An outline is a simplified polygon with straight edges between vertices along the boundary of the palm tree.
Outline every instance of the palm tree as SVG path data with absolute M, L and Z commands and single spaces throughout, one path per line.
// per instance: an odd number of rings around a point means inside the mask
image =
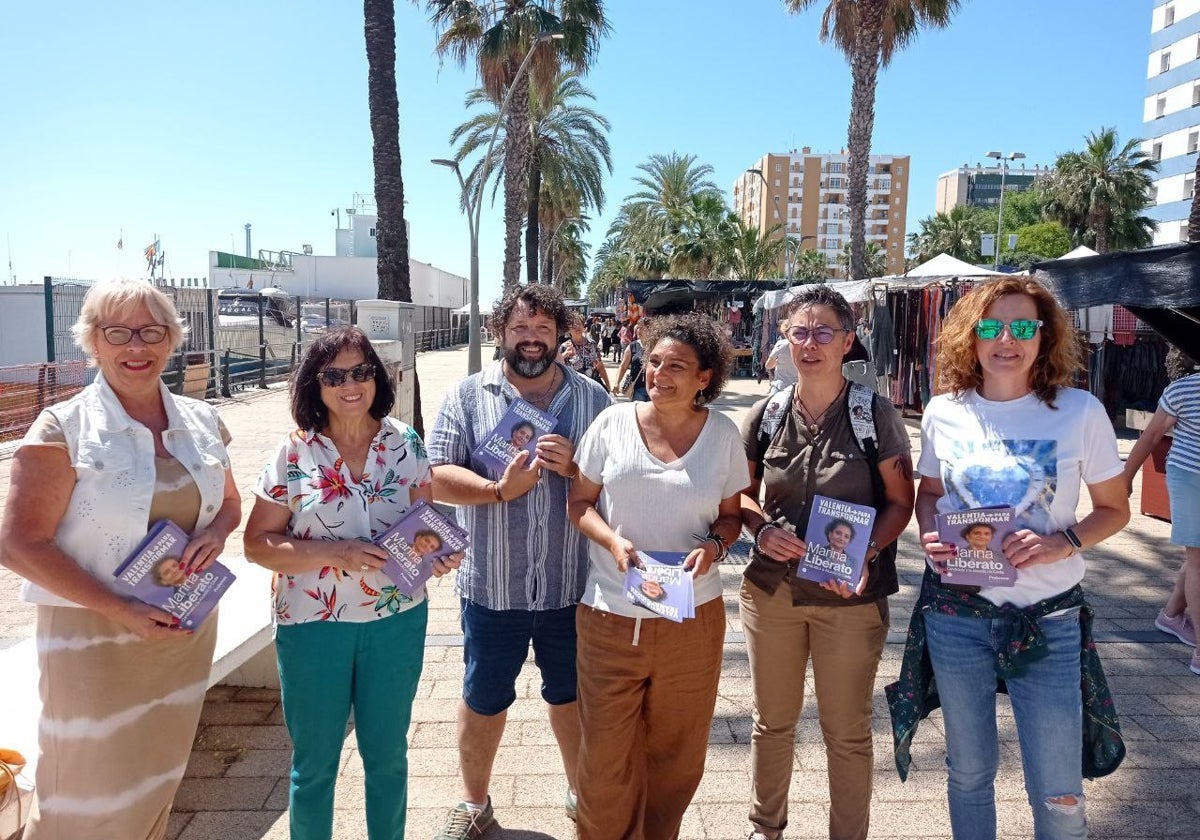
M 1150 204 L 1153 175 L 1159 167 L 1140 147 L 1141 140 L 1130 140 L 1122 145 L 1115 129 L 1107 127 L 1089 134 L 1084 151 L 1064 153 L 1057 158 L 1055 171 L 1046 184 L 1047 217 L 1061 222 L 1070 230 L 1075 241 L 1090 244 L 1101 254 L 1113 248 L 1141 247 L 1149 242 L 1156 223 L 1138 214 Z
M 404 189 L 399 141 L 399 113 L 395 66 L 395 16 L 393 0 L 364 0 L 364 35 L 368 66 L 368 94 L 369 116 L 373 140 L 374 195 L 377 208 L 376 236 L 377 252 L 378 297 L 382 299 L 412 302 L 408 239 L 404 216 Z M 419 379 L 414 379 L 413 427 L 419 434 L 424 435 Z
M 590 230 L 586 220 L 574 218 L 564 221 L 552 231 L 545 248 L 545 273 L 542 282 L 552 284 L 561 290 L 566 297 L 573 298 L 578 297 L 586 278 L 587 259 L 590 246 L 583 239 L 583 234 Z
M 796 281 L 802 283 L 825 282 L 829 276 L 829 269 L 826 257 L 819 251 L 812 249 L 806 249 L 800 251 L 793 263 L 793 276 Z
M 865 216 L 867 204 L 867 179 L 874 120 L 874 107 L 878 70 L 888 66 L 894 54 L 909 44 L 922 26 L 945 27 L 961 0 L 785 0 L 785 6 L 793 14 L 825 2 L 820 33 L 821 41 L 832 40 L 849 62 L 852 75 L 851 110 L 848 133 L 848 197 L 851 231 L 850 278 L 862 280 L 865 270 Z
M 875 241 L 865 242 L 865 267 L 866 277 L 871 278 L 882 277 L 886 272 L 886 254 Z M 847 242 L 838 258 L 838 262 L 848 273 L 851 257 L 851 244 Z
M 957 205 L 948 213 L 939 213 L 919 221 L 920 232 L 908 235 L 908 248 L 922 263 L 943 252 L 964 261 L 975 263 L 980 260 L 980 241 L 983 231 L 979 214 L 966 205 Z
M 554 228 L 566 218 L 579 218 L 591 211 L 602 212 L 605 198 L 603 184 L 604 170 L 612 174 L 611 152 L 606 134 L 612 126 L 603 115 L 577 100 L 594 99 L 593 93 L 580 83 L 574 72 L 561 76 L 550 97 L 543 97 L 532 91 L 530 136 L 531 146 L 526 235 L 527 280 L 537 284 L 539 276 L 539 238 L 543 219 L 539 206 L 544 194 L 555 206 L 549 217 Z
M 732 278 L 751 282 L 766 279 L 778 272 L 778 262 L 788 244 L 782 233 L 783 223 L 775 225 L 762 234 L 756 225 L 749 225 L 734 213 L 729 220 L 731 231 L 719 260 L 719 268 Z
M 529 85 L 544 93 L 551 89 L 562 64 L 584 73 L 595 56 L 599 38 L 608 31 L 602 0 L 426 0 L 426 7 L 438 36 L 437 55 L 450 56 L 462 67 L 473 57 L 477 63 L 481 82 L 493 102 L 500 103 L 506 91 L 512 88 L 512 103 L 506 115 L 505 136 L 504 220 L 505 224 L 504 283 L 505 290 L 519 283 L 520 257 L 520 234 L 528 201 L 529 126 Z M 543 42 L 536 47 L 528 75 L 515 78 L 526 55 L 546 32 L 562 33 L 562 40 Z
M 674 232 L 671 236 L 671 270 L 673 274 L 706 279 L 712 274 L 719 261 L 723 245 L 733 233 L 731 226 L 731 214 L 720 194 L 706 191 L 692 195 L 682 209 L 670 214 L 671 226 Z
M 548 98 L 530 89 L 530 165 L 526 220 L 526 255 L 528 283 L 539 282 L 540 227 L 551 229 L 567 217 L 580 217 L 590 210 L 602 211 L 604 201 L 603 174 L 612 170 L 611 153 L 606 134 L 611 126 L 605 117 L 577 100 L 594 99 L 594 95 L 578 81 L 577 74 L 569 72 L 560 75 Z M 487 148 L 498 121 L 498 109 L 484 88 L 477 88 L 467 94 L 464 104 L 468 110 L 481 105 L 489 108 L 459 125 L 451 132 L 450 143 L 456 146 L 455 159 L 460 162 Z M 487 188 L 479 181 L 486 171 L 482 156 L 470 167 L 466 177 L 467 195 L 474 197 L 477 190 Z M 488 178 L 495 174 L 492 190 L 493 201 L 501 180 L 507 183 L 507 161 L 502 161 L 487 171 Z M 548 201 L 554 206 L 549 213 L 542 213 L 543 201 Z M 506 136 L 506 126 L 499 125 L 497 138 Z
M 683 155 L 673 152 L 666 155 L 652 154 L 647 162 L 638 165 L 637 169 L 643 173 L 633 179 L 642 189 L 628 196 L 625 200 L 626 206 L 644 206 L 651 217 L 664 219 L 673 214 L 682 214 L 694 195 L 704 192 L 720 194 L 719 187 L 708 178 L 713 174 L 713 167 L 707 164 L 697 164 L 695 155 Z

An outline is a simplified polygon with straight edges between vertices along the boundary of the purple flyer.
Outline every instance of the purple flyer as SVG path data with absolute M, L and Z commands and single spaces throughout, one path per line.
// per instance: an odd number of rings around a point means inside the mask
M 485 464 L 489 472 L 496 477 L 500 476 L 520 450 L 524 449 L 531 454 L 528 464 L 532 462 L 538 437 L 552 432 L 557 424 L 557 418 L 540 410 L 525 400 L 518 398 L 512 402 L 496 427 L 475 450 L 474 455 Z
M 1016 583 L 1017 571 L 1006 559 L 1001 548 L 1002 541 L 1015 529 L 1013 507 L 970 509 L 937 514 L 935 520 L 941 543 L 954 547 L 955 557 L 947 561 L 947 571 L 941 576 L 944 583 L 967 586 L 1011 587 Z
M 140 544 L 114 573 L 116 585 L 143 603 L 162 610 L 179 619 L 181 628 L 194 630 L 200 626 L 235 579 L 235 575 L 219 562 L 215 562 L 203 571 L 186 574 L 180 559 L 190 537 L 171 520 L 161 520 L 154 525 Z
M 432 574 L 432 565 L 436 559 L 465 551 L 470 542 L 467 533 L 424 501 L 418 501 L 401 519 L 376 539 L 375 543 L 389 552 L 389 557 L 382 570 L 401 593 L 411 596 Z
M 631 565 L 627 569 L 625 579 L 626 597 L 633 603 L 647 609 L 661 617 L 677 622 L 694 617 L 694 595 L 692 573 L 682 567 L 687 553 L 667 552 L 637 552 L 642 568 Z
M 808 551 L 799 563 L 798 574 L 805 579 L 818 583 L 829 581 L 844 583 L 853 591 L 859 584 L 876 511 L 871 507 L 842 501 L 815 494 L 805 536 Z

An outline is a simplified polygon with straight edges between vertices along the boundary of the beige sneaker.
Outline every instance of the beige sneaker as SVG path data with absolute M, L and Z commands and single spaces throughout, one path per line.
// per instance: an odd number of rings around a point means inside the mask
M 433 840 L 475 840 L 483 835 L 495 822 L 494 811 L 489 797 L 484 809 L 480 810 L 469 807 L 466 802 L 461 802 L 448 812 L 446 822 L 440 832 L 435 836 Z

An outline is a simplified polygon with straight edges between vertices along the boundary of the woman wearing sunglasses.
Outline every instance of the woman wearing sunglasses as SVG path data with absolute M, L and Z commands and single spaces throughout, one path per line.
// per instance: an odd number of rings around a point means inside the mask
M 740 609 L 747 643 L 755 704 L 751 740 L 752 787 L 750 812 L 751 840 L 778 840 L 787 825 L 789 789 L 794 765 L 795 729 L 803 707 L 808 661 L 811 656 L 820 723 L 826 746 L 829 792 L 829 836 L 835 840 L 867 837 L 872 789 L 873 753 L 871 729 L 873 684 L 888 629 L 888 596 L 898 590 L 893 544 L 911 518 L 914 494 L 909 438 L 898 413 L 886 399 L 866 393 L 873 418 L 874 451 L 863 450 L 855 433 L 849 408 L 851 388 L 841 368 L 855 344 L 853 311 L 842 296 L 824 285 L 806 289 L 789 302 L 784 317 L 798 384 L 753 406 L 741 433 L 752 476 L 748 495 L 742 495 L 742 521 L 756 539 L 740 590 Z M 807 549 L 804 537 L 816 494 L 877 509 L 863 581 L 856 591 L 813 583 L 798 575 L 798 566 Z
M 997 837 L 994 781 L 999 759 L 995 694 L 1002 679 L 1011 700 L 1036 838 L 1043 840 L 1086 837 L 1081 754 L 1086 686 L 1090 712 L 1108 695 L 1090 640 L 1090 615 L 1081 590 L 1086 551 L 1120 530 L 1130 517 L 1113 427 L 1102 405 L 1087 392 L 1069 387 L 1080 365 L 1077 340 L 1064 312 L 1044 288 L 1028 278 L 1006 277 L 981 284 L 959 301 L 945 321 L 936 357 L 941 393 L 930 402 L 923 416 L 916 513 L 929 566 L 912 620 L 900 684 L 889 688 L 895 729 L 903 747 L 902 770 L 906 770 L 907 743 L 920 715 L 941 704 L 947 745 L 949 807 L 953 836 L 959 840 L 986 840 Z M 1002 541 L 1002 552 L 1017 570 L 1016 585 L 965 591 L 943 587 L 939 575 L 954 548 L 939 541 L 934 514 L 986 507 L 1013 507 L 1015 528 Z M 1082 484 L 1087 487 L 1092 509 L 1081 521 L 1075 517 Z M 925 647 L 937 684 L 932 695 L 920 664 Z M 1083 749 L 1090 776 L 1113 769 L 1093 765 Z M 1111 744 L 1113 761 L 1119 761 L 1120 744 Z
M 240 521 L 241 507 L 225 447 L 229 437 L 213 406 L 169 393 L 160 376 L 185 336 L 184 326 L 169 297 L 143 280 L 100 283 L 87 292 L 72 334 L 98 371 L 95 381 L 73 398 L 44 410 L 30 428 L 13 459 L 10 488 L 0 539 L 0 562 L 27 579 L 21 598 L 37 605 L 37 636 L 42 705 L 36 785 L 40 808 L 24 830 L 26 839 L 92 837 L 98 840 L 148 840 L 165 836 L 172 801 L 187 762 L 208 682 L 218 623 L 212 615 L 194 632 L 181 629 L 171 615 L 114 592 L 114 572 L 159 519 L 170 519 L 192 536 L 178 561 L 178 574 L 205 569 L 222 553 L 227 537 Z
M 298 429 L 283 440 L 263 473 L 245 533 L 245 556 L 277 573 L 273 583 L 276 636 L 284 716 L 293 744 L 289 815 L 292 840 L 328 840 L 332 833 L 334 787 L 348 718 L 353 709 L 357 743 L 364 764 L 368 837 L 376 840 L 404 837 L 407 775 L 406 735 L 422 662 L 427 614 L 424 588 L 406 596 L 381 572 L 387 553 L 372 542 L 420 500 L 431 501 L 431 472 L 423 442 L 413 429 L 389 416 L 395 395 L 384 367 L 365 334 L 354 326 L 325 331 L 307 350 L 291 382 L 291 410 Z M 434 560 L 433 571 L 438 577 L 459 564 L 456 556 Z

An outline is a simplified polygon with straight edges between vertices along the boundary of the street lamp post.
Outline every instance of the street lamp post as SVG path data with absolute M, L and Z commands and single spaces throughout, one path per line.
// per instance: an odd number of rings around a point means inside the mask
M 551 40 L 562 40 L 565 36 L 559 32 L 543 32 L 534 41 L 510 83 L 497 114 L 496 123 L 480 169 L 480 175 L 472 204 L 467 206 L 472 240 L 471 252 L 468 353 L 468 375 L 478 373 L 482 370 L 481 347 L 481 323 L 479 307 L 479 265 L 478 244 L 481 219 L 481 206 L 487 180 L 491 170 L 491 158 L 497 136 L 520 78 L 526 72 L 535 52 L 540 45 Z M 464 193 L 466 188 L 457 163 L 453 163 Z M 451 161 L 436 159 L 434 163 L 441 165 L 450 165 Z
M 787 220 L 780 211 L 778 195 L 773 193 L 772 197 L 777 217 L 779 216 L 784 227 L 784 236 L 787 238 L 788 242 L 784 252 L 785 260 L 785 281 L 790 284 L 792 278 L 791 261 L 791 238 L 786 228 Z M 757 168 L 751 168 L 746 170 L 747 173 L 757 174 L 762 181 L 764 190 L 770 189 L 768 183 L 762 170 Z
M 1021 152 L 1015 152 L 1005 155 L 998 151 L 989 151 L 986 157 L 997 159 L 1001 172 L 1001 179 L 997 230 L 994 254 L 994 269 L 999 272 L 1000 258 L 1000 253 L 1003 219 L 1003 206 L 1005 186 L 1005 180 L 1008 162 L 1026 158 L 1025 154 Z

